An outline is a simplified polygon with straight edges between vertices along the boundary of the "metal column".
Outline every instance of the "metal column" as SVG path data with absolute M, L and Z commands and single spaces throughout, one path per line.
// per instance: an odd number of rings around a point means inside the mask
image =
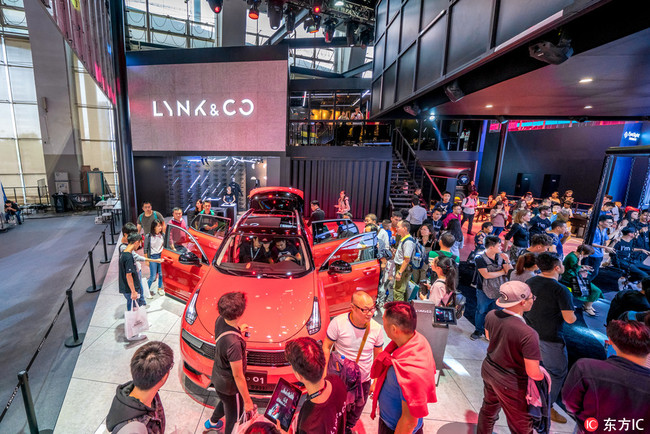
M 115 117 L 117 137 L 117 155 L 121 202 L 124 220 L 135 221 L 137 210 L 134 180 L 133 154 L 132 149 L 128 97 L 125 38 L 124 5 L 122 1 L 110 1 L 111 28 L 116 101 L 115 102 Z
M 492 185 L 491 194 L 496 197 L 499 192 L 499 183 L 501 175 L 508 131 L 509 121 L 505 121 L 507 122 L 501 123 L 499 141 L 496 158 L 495 167 Z
M 587 227 L 587 231 L 584 237 L 584 244 L 591 244 L 597 227 L 605 194 L 610 180 L 616 157 L 612 155 L 606 155 L 604 160 L 603 167 L 601 174 L 601 178 L 597 193 Z

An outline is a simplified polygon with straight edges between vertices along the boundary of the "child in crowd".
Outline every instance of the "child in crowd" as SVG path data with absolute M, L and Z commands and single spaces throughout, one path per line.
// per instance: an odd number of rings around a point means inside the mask
M 118 247 L 119 252 L 121 253 L 127 248 L 128 244 L 128 235 L 132 233 L 137 233 L 137 227 L 134 223 L 128 222 L 123 226 L 122 231 L 122 236 L 120 245 Z M 141 283 L 142 281 L 141 265 L 140 262 L 153 262 L 162 263 L 162 259 L 147 258 L 138 254 L 134 249 L 132 253 L 138 273 L 139 279 Z M 153 298 L 153 294 L 150 292 L 148 284 L 145 286 L 143 285 L 142 289 L 146 298 Z
M 431 284 L 425 284 L 428 288 L 428 295 L 420 293 L 420 299 L 432 301 L 437 306 L 441 305 L 446 306 L 456 289 L 456 283 L 458 272 L 456 263 L 451 257 L 439 256 L 430 261 L 432 273 L 431 276 L 436 276 L 436 280 Z
M 389 240 L 392 240 L 393 238 L 392 232 L 391 229 L 391 220 L 389 219 L 384 219 L 381 223 L 383 229 L 387 232 Z
M 481 227 L 481 230 L 476 234 L 474 238 L 475 248 L 468 257 L 467 261 L 472 261 L 475 256 L 485 249 L 484 243 L 485 237 L 491 234 L 493 230 L 493 224 L 490 222 L 484 222 Z

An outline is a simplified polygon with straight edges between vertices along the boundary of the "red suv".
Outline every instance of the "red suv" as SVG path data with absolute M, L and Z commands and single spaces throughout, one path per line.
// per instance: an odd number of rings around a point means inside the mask
M 211 386 L 210 379 L 214 357 L 214 325 L 218 316 L 217 303 L 223 292 L 244 291 L 248 297 L 248 305 L 242 321 L 249 325 L 250 336 L 247 346 L 247 380 L 250 391 L 256 396 L 271 393 L 280 377 L 295 382 L 290 366 L 284 356 L 285 341 L 303 336 L 323 341 L 330 317 L 350 310 L 350 294 L 361 289 L 376 297 L 380 268 L 377 258 L 376 233 L 364 233 L 354 222 L 344 219 L 318 221 L 306 228 L 302 213 L 304 203 L 302 191 L 291 188 L 273 187 L 254 189 L 250 195 L 250 208 L 231 229 L 228 218 L 199 214 L 191 223 L 188 232 L 174 225 L 167 225 L 162 268 L 166 294 L 187 303 L 181 325 L 181 349 L 184 374 L 194 383 L 204 389 Z

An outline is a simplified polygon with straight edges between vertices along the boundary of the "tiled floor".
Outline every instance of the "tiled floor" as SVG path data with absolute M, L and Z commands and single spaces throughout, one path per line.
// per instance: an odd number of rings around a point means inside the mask
M 117 263 L 115 255 L 111 264 L 67 392 L 55 429 L 55 433 L 106 433 L 105 418 L 111 404 L 116 386 L 129 380 L 129 361 L 136 349 L 147 340 L 134 343 L 125 340 L 123 326 L 124 297 L 117 292 Z M 438 402 L 429 406 L 430 412 L 425 421 L 424 433 L 473 433 L 482 401 L 482 381 L 480 375 L 480 368 L 487 346 L 484 340 L 472 341 L 467 338 L 474 327 L 464 318 L 450 331 L 443 372 L 437 390 Z M 156 295 L 149 303 L 148 316 L 152 328 L 147 334 L 149 340 L 161 340 L 171 346 L 175 353 L 175 375 L 171 376 L 160 392 L 167 417 L 168 433 L 203 433 L 202 422 L 211 415 L 211 410 L 194 401 L 183 389 L 180 377 L 179 329 L 183 306 L 174 300 Z M 357 427 L 360 434 L 377 432 L 377 422 L 370 419 L 370 403 L 369 402 Z M 563 425 L 553 424 L 550 432 L 573 432 L 574 424 L 570 422 Z M 503 412 L 495 428 L 496 433 L 508 433 Z

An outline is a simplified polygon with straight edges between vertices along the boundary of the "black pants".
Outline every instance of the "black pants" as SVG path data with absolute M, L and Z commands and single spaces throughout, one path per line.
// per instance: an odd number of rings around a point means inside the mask
M 210 419 L 211 423 L 216 424 L 221 418 L 225 416 L 225 427 L 224 434 L 230 434 L 233 430 L 234 425 L 244 411 L 243 400 L 239 394 L 233 395 L 226 395 L 222 394 L 217 391 L 219 402 L 216 406 Z M 239 413 L 237 412 L 238 408 L 237 401 L 239 401 Z
M 358 405 L 353 405 L 349 407 L 346 416 L 346 433 L 349 434 L 357 423 L 362 413 L 364 407 L 367 401 L 371 384 L 371 380 L 362 383 L 363 395 L 363 402 Z
M 396 432 L 386 425 L 384 421 L 380 418 L 379 419 L 378 434 L 395 434 L 393 433 Z M 415 434 L 423 434 L 423 427 L 414 433 Z
M 463 212 L 463 215 L 461 223 L 461 229 L 463 224 L 467 221 L 469 222 L 467 230 L 468 235 L 472 232 L 473 222 L 475 215 L 476 214 L 468 214 Z
M 485 434 L 492 433 L 494 425 L 499 416 L 499 412 L 502 408 L 505 414 L 507 423 L 511 432 L 515 434 L 528 434 L 533 432 L 533 423 L 528 411 L 526 396 L 527 391 L 525 387 L 515 387 L 511 381 L 503 381 L 503 378 L 491 375 L 490 370 L 485 367 L 486 362 L 483 362 L 482 375 L 484 383 L 484 394 L 482 406 L 479 413 L 477 430 L 477 434 Z
M 625 269 L 632 273 L 636 274 L 642 278 L 647 278 L 650 271 L 650 267 L 646 266 L 641 263 L 638 263 L 626 261 L 620 261 L 620 266 Z

